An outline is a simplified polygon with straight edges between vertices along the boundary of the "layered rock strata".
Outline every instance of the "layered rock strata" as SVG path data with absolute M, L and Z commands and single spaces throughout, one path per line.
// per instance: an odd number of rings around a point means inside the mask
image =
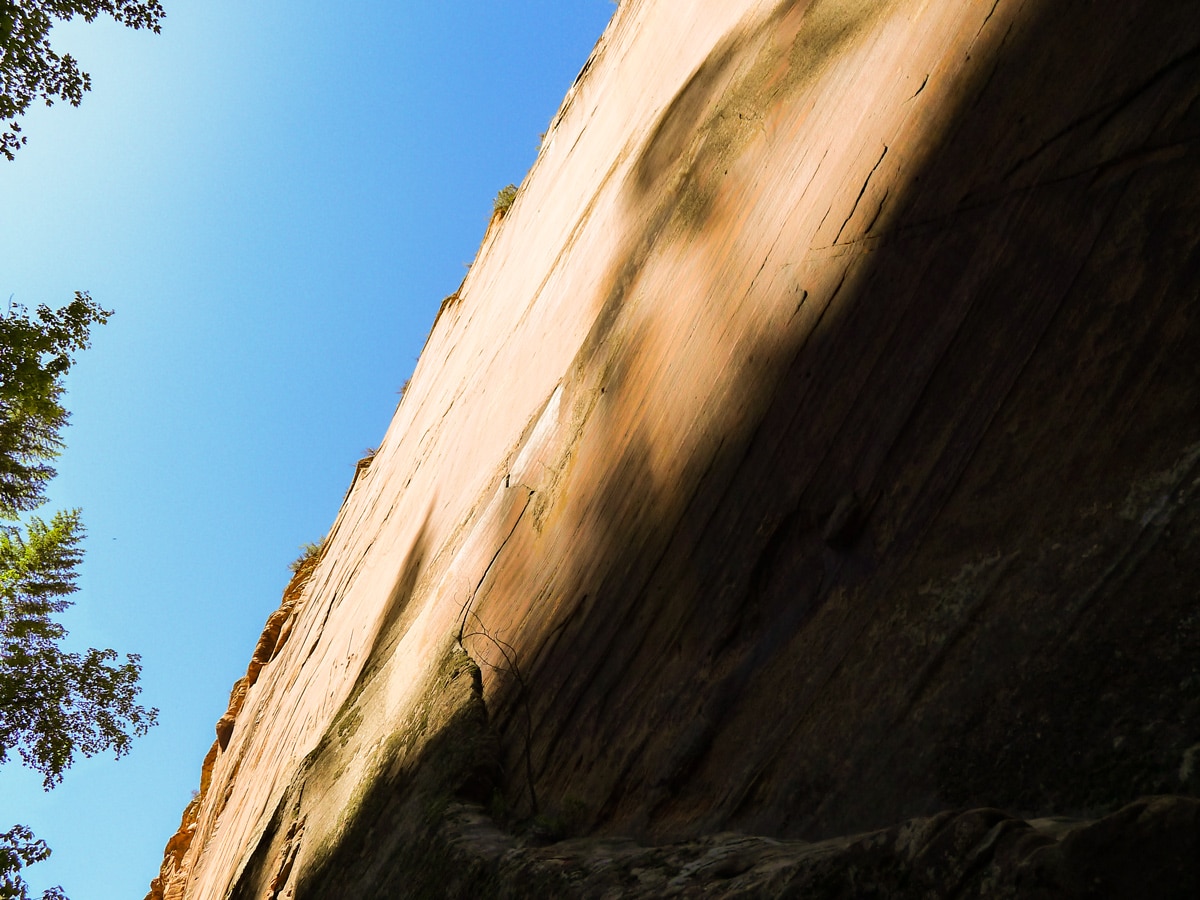
M 568 95 L 512 208 L 490 228 L 464 284 L 445 302 L 386 438 L 345 499 L 285 644 L 248 687 L 166 891 L 186 898 L 387 896 L 388 886 L 461 869 L 503 890 L 556 868 L 616 891 L 599 862 L 660 888 L 717 846 L 747 855 L 764 891 L 816 890 L 801 871 L 844 885 L 852 870 L 897 893 L 936 850 L 965 892 L 1024 886 L 1086 896 L 1087 847 L 1157 845 L 1182 897 L 1197 878 L 1181 861 L 1195 844 L 1200 744 L 1200 376 L 1200 18 L 1185 4 L 1131 0 L 696 0 L 686 16 L 660 0 L 625 0 Z M 499 827 L 493 855 L 465 843 L 484 812 Z M 570 832 L 593 843 L 536 851 L 528 842 Z M 1059 839 L 1045 816 L 1091 821 Z

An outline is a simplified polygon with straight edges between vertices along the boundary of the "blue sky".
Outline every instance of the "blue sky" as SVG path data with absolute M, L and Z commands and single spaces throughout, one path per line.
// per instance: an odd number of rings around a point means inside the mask
M 364 0 L 341 5 L 298 0 L 163 0 L 168 15 L 161 36 L 128 31 L 106 21 L 57 27 L 52 42 L 77 57 L 94 82 L 81 107 L 37 108 L 24 121 L 29 143 L 11 164 L 0 160 L 0 300 L 60 305 L 80 289 L 116 312 L 69 376 L 67 402 L 73 416 L 49 507 L 82 507 L 89 534 L 77 605 L 66 617 L 72 648 L 109 647 L 143 655 L 144 701 L 160 709 L 160 724 L 123 759 L 80 760 L 54 792 L 42 793 L 38 777 L 11 760 L 0 772 L 0 830 L 21 821 L 49 843 L 55 855 L 27 873 L 36 888 L 60 883 L 73 900 L 142 897 L 193 789 L 233 681 L 242 675 L 264 620 L 277 604 L 300 543 L 321 538 L 331 524 L 362 450 L 380 441 L 442 298 L 458 286 L 483 234 L 497 189 L 521 179 L 534 160 L 539 139 L 615 8 L 611 0 L 447 0 L 413 4 Z

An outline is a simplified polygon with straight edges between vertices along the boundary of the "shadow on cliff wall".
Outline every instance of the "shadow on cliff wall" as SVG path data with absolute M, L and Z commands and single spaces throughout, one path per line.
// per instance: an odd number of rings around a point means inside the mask
M 1193 363 L 1200 341 L 1197 144 L 1200 128 L 1200 23 L 1186 11 L 1139 4 L 1037 3 L 992 23 L 990 57 L 960 79 L 955 111 L 920 170 L 885 193 L 869 223 L 844 243 L 851 260 L 831 295 L 810 297 L 799 284 L 798 305 L 824 303 L 803 331 L 755 349 L 727 403 L 730 429 L 698 443 L 675 483 L 657 482 L 648 431 L 612 413 L 629 394 L 630 349 L 648 345 L 628 305 L 644 266 L 662 242 L 683 240 L 703 256 L 725 163 L 756 139 L 752 114 L 802 91 L 890 5 L 787 2 L 718 47 L 665 112 L 629 184 L 631 210 L 651 204 L 612 271 L 604 306 L 567 382 L 611 460 L 602 477 L 571 485 L 573 508 L 593 517 L 570 540 L 588 547 L 551 565 L 507 553 L 479 612 L 523 654 L 525 691 L 497 677 L 491 704 L 507 750 L 510 802 L 525 796 L 521 755 L 531 753 L 540 796 L 588 810 L 588 827 L 655 837 L 726 828 L 811 838 L 872 827 L 948 806 L 993 804 L 1027 812 L 1096 812 L 1153 791 L 1196 792 L 1200 729 L 1200 616 L 1195 615 L 1200 392 Z M 542 591 L 517 605 L 501 588 L 545 568 Z M 523 703 L 535 722 L 531 747 L 519 723 Z M 808 246 L 789 248 L 795 262 L 817 264 Z
M 631 225 L 592 331 L 563 384 L 582 422 L 546 517 L 524 517 L 479 591 L 477 613 L 515 652 L 522 676 L 488 671 L 490 714 L 501 739 L 508 804 L 529 814 L 529 769 L 546 814 L 570 808 L 580 828 L 656 839 L 725 829 L 811 838 L 858 831 L 949 807 L 994 805 L 1029 814 L 1102 812 L 1148 792 L 1200 793 L 1200 502 L 1200 387 L 1195 362 L 1200 332 L 1200 23 L 1185 4 L 1035 1 L 1010 20 L 1005 0 L 986 15 L 971 74 L 956 77 L 955 106 L 920 167 L 889 187 L 856 221 L 857 203 L 831 247 L 770 247 L 760 268 L 796 264 L 795 278 L 772 281 L 804 326 L 751 346 L 731 388 L 717 397 L 726 428 L 662 446 L 648 418 L 677 397 L 639 395 L 645 359 L 661 344 L 638 281 L 663 246 L 685 247 L 703 272 L 737 268 L 721 266 L 726 164 L 758 145 L 765 108 L 794 101 L 901 3 L 788 0 L 720 44 L 667 108 L 625 187 Z M 420 804 L 463 787 L 446 777 L 446 760 L 480 738 L 466 762 L 468 795 L 486 799 L 491 742 L 473 692 L 465 714 L 449 712 L 400 769 L 381 768 L 327 859 L 308 861 L 326 896 L 346 894 L 345 872 L 376 892 L 405 869 L 391 853 L 439 812 Z M 347 710 L 403 635 L 429 547 L 424 525 L 399 572 Z M 239 883 L 249 897 L 286 884 L 304 817 L 298 798 L 264 834 Z M 337 720 L 313 758 L 338 779 Z M 809 288 L 838 252 L 846 254 L 843 276 L 823 294 Z M 321 804 L 316 768 L 299 773 L 294 796 Z M 670 480 L 658 475 L 663 453 L 686 455 Z M 719 277 L 693 304 L 722 302 Z
M 311 750 L 285 790 L 229 890 L 230 900 L 298 896 L 347 896 L 336 880 L 347 881 L 351 872 L 366 880 L 360 891 L 366 891 L 379 866 L 358 866 L 372 851 L 361 844 L 365 838 L 380 839 L 385 832 L 392 843 L 422 833 L 423 819 L 408 802 L 414 795 L 426 800 L 456 790 L 475 799 L 486 799 L 494 775 L 480 773 L 487 786 L 470 791 L 476 763 L 490 754 L 480 749 L 490 738 L 477 689 L 478 673 L 468 659 L 440 659 L 429 677 L 426 700 L 445 712 L 439 719 L 428 705 L 406 721 L 394 723 L 395 733 L 371 746 L 363 746 L 358 730 L 366 717 L 381 715 L 376 679 L 408 627 L 412 600 L 428 557 L 431 500 L 422 523 L 402 561 L 377 622 L 375 633 L 353 686 L 316 747 Z M 318 827 L 314 836 L 305 833 L 309 817 L 332 814 L 348 833 L 332 838 Z M 415 739 L 426 743 L 424 762 L 417 765 L 405 752 Z M 445 689 L 461 672 L 470 672 L 472 688 Z M 361 754 L 365 772 L 350 763 L 354 754 Z M 410 820 L 401 829 L 397 818 L 407 814 Z M 345 791 L 346 778 L 359 780 Z
M 392 652 L 406 629 L 405 617 L 422 573 L 429 548 L 429 519 L 435 502 L 431 498 L 421 525 L 414 538 L 383 608 L 372 644 L 364 662 L 358 681 L 360 685 L 370 678 L 372 674 Z

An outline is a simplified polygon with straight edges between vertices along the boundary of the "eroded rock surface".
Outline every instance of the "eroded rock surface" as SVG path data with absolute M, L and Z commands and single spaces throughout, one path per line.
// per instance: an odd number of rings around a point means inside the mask
M 183 814 L 180 827 L 167 843 L 160 873 L 151 883 L 146 900 L 181 900 L 191 859 L 188 855 L 197 828 L 201 804 L 208 795 L 213 769 L 218 753 L 226 748 L 249 689 L 257 680 L 263 666 L 270 662 L 287 641 L 296 615 L 303 601 L 303 591 L 318 561 L 318 556 L 314 555 L 301 561 L 285 590 L 279 607 L 268 617 L 249 664 L 247 674 L 234 683 L 228 709 L 215 724 L 217 738 L 203 760 L 199 787 Z
M 484 705 L 480 670 L 459 645 L 447 647 L 408 715 L 394 726 L 393 735 L 350 804 L 340 809 L 344 831 L 309 853 L 303 867 L 296 866 L 309 816 L 320 817 L 330 791 L 346 770 L 345 750 L 371 702 L 360 693 L 336 716 L 331 738 L 310 755 L 285 793 L 229 896 L 234 900 L 304 896 L 495 898 L 556 897 L 792 897 L 825 900 L 871 897 L 1026 898 L 1152 897 L 1190 899 L 1200 890 L 1200 799 L 1172 796 L 1143 798 L 1097 820 L 1046 818 L 1027 821 L 995 808 L 952 810 L 871 832 L 814 842 L 722 833 L 656 846 L 616 837 L 563 837 L 579 823 L 542 817 L 517 821 L 498 803 L 503 777 L 496 738 Z
M 662 847 L 645 847 L 628 840 L 574 839 L 539 848 L 523 846 L 496 832 L 490 817 L 467 806 L 450 809 L 441 836 L 450 845 L 440 886 L 430 883 L 428 896 L 520 898 L 532 896 L 617 897 L 789 897 L 825 900 L 882 897 L 990 898 L 1057 898 L 1120 897 L 1193 898 L 1200 889 L 1200 802 L 1194 798 L 1164 797 L 1140 800 L 1099 821 L 1025 821 L 995 809 L 949 811 L 874 832 L 816 842 L 784 841 L 734 834 L 718 834 Z M 406 894 L 401 883 L 390 886 L 400 896 Z
M 512 207 L 492 223 L 464 284 L 445 302 L 387 436 L 349 491 L 281 649 L 262 654 L 219 746 L 172 889 L 190 898 L 390 896 L 387 885 L 514 885 L 527 878 L 583 892 L 734 891 L 830 896 L 876 894 L 1191 895 L 1200 773 L 1200 356 L 1200 19 L 1188 4 L 1137 0 L 696 0 L 686 15 L 662 0 L 625 0 L 566 98 Z M 584 842 L 534 849 L 521 834 L 557 835 L 564 823 Z

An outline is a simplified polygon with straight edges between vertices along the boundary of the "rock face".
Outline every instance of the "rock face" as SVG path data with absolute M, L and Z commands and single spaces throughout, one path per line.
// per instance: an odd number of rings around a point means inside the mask
M 596 896 L 755 892 L 790 896 L 1197 894 L 1200 769 L 1200 22 L 1190 4 L 1131 0 L 696 0 L 685 17 L 662 0 L 624 0 L 564 103 L 511 210 L 494 221 L 463 286 L 446 300 L 385 441 L 356 479 L 295 609 L 288 641 L 273 639 L 218 746 L 186 845 L 173 843 L 160 887 L 166 897 L 518 896 L 531 889 Z
M 217 722 L 215 728 L 217 737 L 203 760 L 199 788 L 184 812 L 179 829 L 168 842 L 159 876 L 152 881 L 146 900 L 177 900 L 183 896 L 187 870 L 193 857 L 188 855 L 195 835 L 201 806 L 207 798 L 212 781 L 212 771 L 219 753 L 227 748 L 247 695 L 256 682 L 261 671 L 282 649 L 289 636 L 303 598 L 303 590 L 319 559 L 319 553 L 311 553 L 301 559 L 295 567 L 294 575 L 284 592 L 281 604 L 267 619 L 245 675 L 234 684 L 227 710 Z M 361 460 L 355 474 L 365 468 Z M 227 793 L 233 785 L 227 785 Z

